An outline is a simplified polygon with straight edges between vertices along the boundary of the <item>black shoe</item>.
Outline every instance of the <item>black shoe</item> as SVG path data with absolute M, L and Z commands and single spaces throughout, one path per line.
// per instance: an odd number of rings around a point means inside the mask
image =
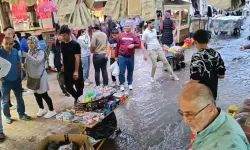
M 6 137 L 4 133 L 0 133 L 0 142 L 4 142 L 6 138 Z
M 70 94 L 66 92 L 64 92 L 64 95 L 68 97 L 70 97 Z
M 27 115 L 23 115 L 25 116 L 20 117 L 21 120 L 28 121 L 32 119 L 33 118 Z

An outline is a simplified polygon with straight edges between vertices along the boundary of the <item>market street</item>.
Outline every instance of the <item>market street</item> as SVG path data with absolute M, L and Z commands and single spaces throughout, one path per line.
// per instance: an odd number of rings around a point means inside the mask
M 134 90 L 130 94 L 130 99 L 127 104 L 116 110 L 116 114 L 119 126 L 123 132 L 114 140 L 108 140 L 102 150 L 143 150 L 147 149 L 152 150 L 182 150 L 188 148 L 189 140 L 189 128 L 183 122 L 181 116 L 177 114 L 178 106 L 178 95 L 184 84 L 189 78 L 189 67 L 176 72 L 181 81 L 171 81 L 167 73 L 162 71 L 162 64 L 159 63 L 156 74 L 156 83 L 150 83 L 151 61 L 144 62 L 142 52 L 137 51 L 135 64 L 134 83 Z M 226 37 L 214 37 L 211 41 L 210 46 L 214 48 L 220 52 L 225 62 L 227 69 L 226 78 L 219 83 L 219 96 L 217 104 L 226 111 L 229 105 L 238 105 L 243 99 L 249 95 L 250 83 L 249 78 L 250 52 L 239 52 L 240 45 L 245 45 L 250 43 L 246 40 L 249 35 L 249 19 L 247 24 L 245 23 L 246 28 L 242 33 L 240 38 Z M 13 119 L 18 120 L 9 125 L 7 125 L 3 116 L 3 125 L 8 139 L 0 145 L 0 149 L 7 150 L 33 150 L 41 140 L 48 135 L 57 133 L 76 132 L 76 127 L 57 120 L 55 118 L 46 120 L 46 119 L 34 117 L 34 120 L 29 122 L 19 121 L 17 115 L 16 110 L 12 111 Z M 50 91 L 49 93 L 53 101 L 56 111 L 58 112 L 71 107 L 73 104 L 73 99 L 62 95 L 56 80 L 56 73 L 51 73 L 49 76 Z M 35 98 L 32 94 L 24 96 L 27 115 L 35 116 L 37 109 Z M 194 51 L 188 51 L 185 59 L 189 60 Z M 93 64 L 91 67 L 91 81 L 94 81 Z M 88 92 L 92 87 L 90 86 L 83 91 Z M 15 103 L 13 95 L 11 100 Z

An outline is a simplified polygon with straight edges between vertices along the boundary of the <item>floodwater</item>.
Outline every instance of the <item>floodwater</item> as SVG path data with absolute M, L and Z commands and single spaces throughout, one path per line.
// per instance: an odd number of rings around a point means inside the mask
M 150 83 L 151 61 L 147 62 L 143 61 L 142 52 L 137 52 L 136 57 L 134 79 L 134 88 L 133 92 L 130 92 L 130 101 L 119 109 L 116 112 L 118 124 L 122 131 L 120 135 L 113 140 L 108 140 L 102 149 L 109 150 L 115 149 L 124 150 L 188 150 L 189 142 L 190 129 L 186 126 L 177 112 L 178 108 L 178 96 L 183 86 L 189 77 L 189 67 L 176 72 L 181 80 L 176 82 L 171 80 L 170 79 L 167 73 L 162 71 L 162 65 L 159 61 L 156 76 L 156 83 Z M 243 52 L 239 51 L 240 45 L 250 44 L 246 37 L 250 35 L 249 28 L 249 21 L 246 21 L 245 25 L 240 37 L 229 37 L 219 36 L 213 37 L 209 46 L 219 51 L 223 58 L 227 67 L 226 78 L 219 82 L 218 106 L 226 111 L 229 105 L 237 105 L 248 96 L 250 89 L 249 77 L 250 69 L 250 52 Z M 187 57 L 191 56 L 190 52 Z

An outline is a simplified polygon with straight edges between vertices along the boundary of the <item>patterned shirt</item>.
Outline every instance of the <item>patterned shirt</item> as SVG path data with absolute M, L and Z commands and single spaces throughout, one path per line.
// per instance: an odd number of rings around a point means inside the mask
M 226 68 L 225 70 L 224 62 L 222 59 L 220 54 L 216 51 L 212 49 L 202 49 L 200 50 L 192 56 L 190 70 L 190 78 L 194 80 L 199 80 L 199 84 L 200 83 L 204 84 L 210 88 L 213 93 L 215 99 L 217 98 L 218 78 L 219 75 L 225 75 Z

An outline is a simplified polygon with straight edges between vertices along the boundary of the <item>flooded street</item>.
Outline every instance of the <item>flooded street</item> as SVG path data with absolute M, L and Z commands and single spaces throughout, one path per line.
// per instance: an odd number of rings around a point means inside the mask
M 155 78 L 155 83 L 150 83 L 151 61 L 145 62 L 141 51 L 137 51 L 135 58 L 134 89 L 130 94 L 130 100 L 115 111 L 117 117 L 118 125 L 123 132 L 114 139 L 107 140 L 101 150 L 187 150 L 189 146 L 189 138 L 190 130 L 183 122 L 181 116 L 177 113 L 178 107 L 178 96 L 186 81 L 189 81 L 189 63 L 187 67 L 176 72 L 181 81 L 172 81 L 167 72 L 162 71 L 162 63 L 159 62 Z M 219 88 L 217 105 L 226 111 L 229 105 L 237 105 L 249 95 L 250 87 L 250 51 L 242 52 L 239 49 L 241 45 L 250 44 L 247 38 L 250 34 L 249 28 L 250 20 L 248 20 L 240 37 L 213 37 L 210 44 L 211 47 L 219 51 L 223 58 L 227 67 L 226 78 L 219 82 Z M 35 117 L 38 108 L 33 94 L 29 94 L 24 96 L 27 114 L 33 116 L 33 120 L 28 122 L 20 121 L 15 110 L 11 111 L 14 121 L 12 125 L 7 125 L 4 116 L 3 121 L 4 131 L 7 136 L 7 140 L 0 145 L 0 150 L 31 150 L 35 149 L 42 139 L 49 135 L 59 133 L 72 133 L 72 130 L 80 130 L 75 126 L 69 124 L 69 123 L 56 120 L 55 118 L 51 119 L 44 119 Z M 56 111 L 59 112 L 72 107 L 74 99 L 62 95 L 56 79 L 56 73 L 50 73 L 49 78 L 50 89 L 49 94 L 53 101 Z M 186 62 L 190 61 L 191 57 L 196 50 L 192 49 L 185 52 Z M 94 72 L 93 65 L 91 62 L 91 74 L 90 72 L 91 81 L 94 81 Z M 93 89 L 93 85 L 84 89 L 85 93 Z M 15 105 L 15 99 L 12 94 L 11 99 Z
M 188 127 L 186 126 L 177 112 L 178 108 L 178 96 L 180 91 L 185 83 L 189 78 L 189 67 L 176 72 L 181 80 L 177 82 L 170 80 L 167 73 L 162 71 L 162 64 L 158 63 L 158 67 L 156 75 L 156 82 L 152 84 L 150 81 L 151 61 L 145 62 L 143 61 L 142 52 L 137 52 L 134 79 L 134 90 L 131 94 L 129 102 L 116 112 L 119 125 L 123 133 L 117 137 L 115 141 L 109 140 L 105 149 L 136 150 L 183 150 L 188 149 L 189 143 L 189 135 L 190 131 Z M 250 70 L 250 53 L 239 51 L 240 46 L 243 45 L 250 44 L 246 37 L 250 35 L 249 28 L 249 20 L 245 23 L 246 29 L 241 32 L 241 37 L 229 37 L 217 36 L 212 38 L 210 45 L 213 48 L 219 51 L 223 58 L 227 67 L 226 78 L 219 83 L 218 106 L 226 111 L 229 105 L 238 105 L 244 98 L 248 96 L 250 89 L 250 78 L 249 74 Z M 190 59 L 193 52 L 187 52 L 187 59 Z M 116 145 L 115 147 L 109 146 L 114 144 Z

